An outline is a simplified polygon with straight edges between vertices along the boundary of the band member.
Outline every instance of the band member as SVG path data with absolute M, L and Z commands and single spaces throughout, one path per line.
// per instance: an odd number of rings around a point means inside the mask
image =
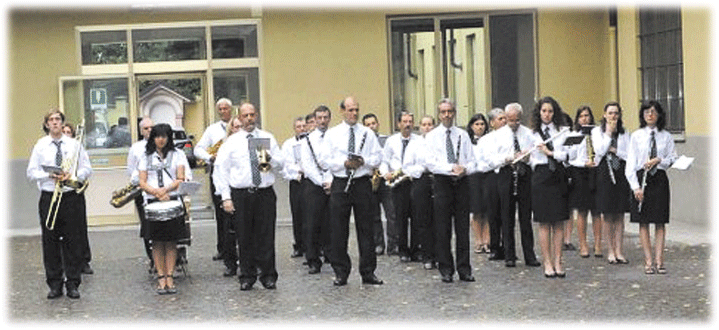
M 146 147 L 151 130 L 153 126 L 153 122 L 149 117 L 145 117 L 139 122 L 140 133 L 143 139 L 137 142 L 133 143 L 128 153 L 127 160 L 127 172 L 131 182 L 139 184 L 139 172 L 137 168 L 140 159 L 145 157 Z M 147 236 L 147 221 L 144 210 L 144 198 L 142 195 L 138 195 L 134 201 L 139 218 L 140 228 L 140 236 L 143 240 L 146 254 L 150 262 L 149 271 L 152 272 L 155 270 L 153 256 L 152 258 L 151 244 L 150 240 Z
M 62 126 L 65 120 L 64 114 L 57 109 L 52 109 L 44 116 L 43 129 L 47 135 L 39 139 L 33 148 L 26 173 L 28 180 L 35 181 L 41 193 L 38 205 L 42 235 L 43 261 L 45 270 L 46 282 L 50 289 L 46 298 L 53 299 L 63 296 L 63 284 L 69 298 L 76 299 L 80 297 L 78 288 L 81 283 L 81 270 L 83 263 L 83 222 L 86 217 L 85 195 L 77 193 L 75 189 L 66 184 L 72 180 L 83 183 L 91 176 L 92 170 L 87 153 L 77 140 L 69 138 L 62 133 Z M 42 165 L 61 167 L 61 171 L 44 171 Z
M 327 131 L 320 153 L 320 167 L 329 169 L 333 176 L 330 198 L 331 228 L 331 253 L 330 260 L 335 273 L 334 286 L 345 286 L 351 270 L 351 261 L 347 250 L 350 214 L 353 210 L 360 257 L 359 271 L 363 284 L 379 285 L 384 283 L 374 274 L 376 267 L 376 258 L 373 234 L 371 195 L 372 196 L 370 177 L 381 161 L 381 149 L 375 133 L 366 127 L 358 124 L 359 114 L 359 105 L 353 97 L 347 97 L 339 105 L 344 121 Z
M 305 120 L 305 124 L 304 129 L 305 129 L 305 133 L 309 134 L 311 132 L 316 128 L 316 121 L 314 111 L 313 113 L 307 114 L 304 119 Z
M 426 134 L 435 128 L 435 122 L 434 117 L 428 116 L 424 116 L 420 121 L 419 129 L 421 134 L 420 138 L 411 140 L 407 146 L 402 166 L 403 171 L 412 178 L 411 185 L 410 198 L 412 209 L 411 215 L 416 235 L 412 239 L 413 244 L 417 242 L 416 246 L 418 250 L 418 259 L 423 263 L 423 267 L 428 270 L 436 268 L 434 246 L 434 234 L 432 185 L 433 177 L 426 167 Z
M 304 176 L 300 164 L 300 152 L 301 142 L 305 135 L 305 118 L 299 117 L 293 121 L 293 128 L 295 135 L 284 142 L 281 148 L 285 162 L 282 173 L 284 179 L 289 182 L 289 192 L 290 206 L 292 218 L 293 236 L 294 240 L 292 258 L 301 257 L 305 251 L 305 246 L 302 233 L 304 224 L 302 207 L 304 203 L 303 202 L 302 180 Z
M 484 186 L 487 175 L 490 169 L 487 163 L 483 158 L 483 145 L 478 143 L 479 139 L 489 130 L 489 125 L 483 114 L 479 113 L 472 116 L 467 125 L 467 131 L 472 144 L 472 148 L 475 158 L 475 173 L 468 176 L 470 192 L 470 200 L 469 204 L 471 228 L 475 238 L 475 242 L 474 253 L 490 253 L 489 244 L 490 240 L 489 227 L 487 213 L 488 202 L 485 198 Z
M 303 188 L 305 203 L 303 208 L 305 222 L 303 226 L 303 239 L 306 249 L 305 256 L 309 269 L 309 274 L 316 274 L 321 271 L 322 261 L 320 257 L 324 255 L 327 261 L 330 254 L 330 189 L 332 182 L 332 173 L 320 165 L 319 158 L 319 152 L 323 146 L 325 137 L 331 117 L 331 109 L 321 104 L 313 111 L 316 127 L 307 137 L 301 141 L 301 153 L 300 157 L 302 170 L 305 175 L 303 182 Z
M 563 127 L 562 111 L 557 101 L 548 96 L 541 99 L 536 103 L 532 116 L 534 126 L 533 131 L 534 142 L 537 147 L 531 154 L 530 162 L 534 171 L 532 175 L 531 192 L 534 221 L 539 223 L 539 233 L 540 247 L 542 251 L 545 277 L 550 278 L 556 277 L 564 278 L 566 274 L 562 265 L 562 247 L 565 222 L 569 219 L 569 212 L 567 202 L 567 195 L 568 191 L 565 170 L 561 162 L 567 162 L 574 158 L 570 155 L 572 150 L 565 150 L 563 145 L 566 138 L 566 134 L 558 134 Z M 551 138 L 555 140 L 544 143 Z
M 639 113 L 640 129 L 632 133 L 630 143 L 625 174 L 634 195 L 630 207 L 631 213 L 630 222 L 639 223 L 639 232 L 645 259 L 645 274 L 667 274 L 664 266 L 665 226 L 669 221 L 670 193 L 666 171 L 673 163 L 677 157 L 672 136 L 665 128 L 666 122 L 666 115 L 660 103 L 656 101 L 648 101 L 641 105 Z M 649 227 L 651 223 L 655 224 L 655 244 L 653 257 L 650 238 Z
M 91 259 L 91 251 L 89 241 L 87 226 L 87 218 L 85 217 L 83 221 L 84 232 L 83 239 L 83 253 L 82 251 L 83 265 L 80 272 L 83 274 L 93 274 L 94 272 L 90 265 Z M 62 127 L 62 133 L 67 136 L 74 139 L 75 137 L 75 129 L 71 123 L 65 123 Z M 81 194 L 83 199 L 85 194 Z
M 238 244 L 236 231 L 229 215 L 224 210 L 220 212 L 225 218 L 225 234 L 223 240 L 225 248 L 225 257 L 223 259 L 225 266 L 225 270 L 223 274 L 224 277 L 231 277 L 237 275 L 238 259 L 239 248 Z M 227 128 L 228 130 L 226 137 L 221 140 L 223 144 L 228 137 L 238 132 L 242 129 L 242 122 L 239 116 L 233 116 Z
M 605 104 L 604 114 L 599 127 L 595 127 L 592 131 L 592 139 L 594 143 L 597 159 L 601 159 L 597 168 L 596 208 L 597 212 L 602 214 L 604 226 L 606 230 L 608 243 L 608 263 L 628 264 L 628 260 L 624 257 L 622 250 L 624 227 L 624 214 L 630 210 L 629 204 L 631 193 L 628 182 L 624 174 L 626 166 L 630 137 L 623 127 L 621 106 L 615 102 Z
M 467 220 L 469 216 L 469 190 L 467 176 L 474 165 L 474 154 L 471 148 L 471 143 L 467 132 L 453 125 L 456 114 L 456 109 L 454 103 L 448 99 L 441 99 L 438 104 L 437 109 L 441 125 L 426 135 L 427 149 L 427 167 L 434 175 L 433 189 L 434 195 L 435 244 L 436 257 L 442 281 L 446 283 L 453 282 L 453 275 L 456 269 L 461 281 L 474 282 L 470 263 L 469 232 L 469 224 Z M 451 244 L 453 227 L 455 236 L 455 262 L 452 258 Z
M 377 175 L 379 180 L 378 187 L 373 193 L 372 197 L 374 233 L 375 243 L 376 244 L 375 251 L 376 255 L 382 255 L 385 250 L 385 232 L 382 221 L 382 209 L 386 219 L 386 247 L 387 255 L 399 255 L 399 250 L 398 245 L 399 235 L 396 230 L 397 226 L 395 217 L 393 201 L 391 192 L 384 183 L 384 179 L 379 173 L 376 168 L 373 177 Z M 379 142 L 380 148 L 384 148 L 385 143 L 388 137 L 379 133 L 379 128 L 380 124 L 375 114 L 369 113 L 362 117 L 362 124 L 374 132 Z
M 266 289 L 276 289 L 277 273 L 275 259 L 276 195 L 272 186 L 276 180 L 271 170 L 262 171 L 259 167 L 268 165 L 260 162 L 265 154 L 272 170 L 280 171 L 283 163 L 281 151 L 273 135 L 256 127 L 258 112 L 252 103 L 245 103 L 240 106 L 240 118 L 242 122 L 242 130 L 228 138 L 219 149 L 216 161 L 216 171 L 213 176 L 222 198 L 222 205 L 225 212 L 230 213 L 233 225 L 239 242 L 240 291 L 250 290 L 258 278 Z M 270 145 L 268 150 L 249 149 L 252 139 L 269 139 Z
M 506 116 L 503 108 L 494 108 L 488 112 L 488 118 L 492 131 L 481 137 L 478 143 L 483 146 L 481 157 L 486 164 L 489 170 L 484 182 L 485 201 L 487 202 L 487 216 L 489 220 L 489 229 L 490 233 L 489 246 L 491 254 L 487 260 L 500 260 L 504 261 L 504 252 L 501 233 L 502 229 L 500 196 L 498 188 L 498 176 L 499 168 L 494 168 L 488 153 L 493 151 L 494 141 L 496 132 L 506 124 Z
M 571 241 L 572 224 L 576 221 L 580 250 L 579 255 L 584 258 L 589 257 L 589 250 L 587 242 L 587 228 L 588 216 L 591 210 L 594 244 L 594 254 L 596 258 L 602 256 L 602 220 L 595 211 L 596 179 L 596 149 L 590 134 L 582 133 L 582 126 L 594 126 L 595 124 L 591 108 L 587 106 L 582 106 L 577 109 L 573 125 L 573 134 L 586 134 L 584 141 L 570 147 L 577 156 L 568 162 L 567 173 L 570 179 L 571 184 L 568 188 L 568 206 L 573 218 L 565 223 L 563 250 L 576 250 Z
M 396 228 L 392 231 L 398 234 L 398 239 L 397 243 L 400 261 L 405 262 L 411 261 L 413 256 L 415 260 L 419 260 L 417 230 L 414 217 L 410 223 L 412 206 L 411 193 L 411 184 L 409 180 L 405 180 L 397 183 L 392 187 L 388 187 L 392 196 L 392 203 L 394 207 L 395 221 Z M 417 135 L 412 133 L 414 125 L 414 117 L 412 113 L 406 112 L 401 112 L 397 122 L 397 126 L 400 132 L 393 135 L 387 139 L 383 149 L 382 161 L 379 168 L 380 173 L 384 179 L 385 184 L 387 185 L 405 175 L 402 164 L 406 153 L 407 146 L 411 141 L 421 138 Z M 408 230 L 412 233 L 410 236 Z
M 499 129 L 493 134 L 491 144 L 495 147 L 487 149 L 485 156 L 491 168 L 495 168 L 497 175 L 497 186 L 500 202 L 500 209 L 502 228 L 501 232 L 503 249 L 503 255 L 494 254 L 489 260 L 496 260 L 500 257 L 504 257 L 506 267 L 515 267 L 517 257 L 515 245 L 515 222 L 519 222 L 521 242 L 525 266 L 536 267 L 541 265 L 537 260 L 534 251 L 534 240 L 531 221 L 532 197 L 531 191 L 532 177 L 531 168 L 527 165 L 528 157 L 523 156 L 532 147 L 534 142 L 530 129 L 520 123 L 523 110 L 519 103 L 511 103 L 504 107 L 507 124 Z M 515 211 L 518 211 L 518 219 L 515 221 Z
M 220 120 L 206 128 L 202 136 L 194 149 L 194 155 L 198 158 L 205 161 L 210 169 L 210 193 L 212 197 L 215 212 L 217 243 L 216 247 L 217 253 L 213 256 L 213 260 L 225 259 L 225 257 L 234 258 L 236 261 L 236 256 L 227 254 L 232 252 L 225 243 L 225 239 L 227 235 L 227 229 L 229 218 L 222 211 L 221 200 L 215 186 L 212 173 L 213 169 L 212 165 L 215 161 L 216 155 L 212 155 L 207 151 L 227 136 L 227 127 L 229 122 L 232 117 L 232 101 L 226 98 L 222 98 L 217 101 L 215 106 L 217 110 Z M 225 273 L 232 273 L 232 269 L 237 267 L 230 266 L 226 268 Z
M 178 189 L 180 184 L 185 180 L 186 156 L 174 148 L 172 129 L 169 124 L 158 124 L 152 128 L 146 144 L 145 155 L 139 159 L 137 167 L 139 174 L 139 184 L 144 192 L 145 204 L 179 199 Z M 177 292 L 173 279 L 177 256 L 177 241 L 188 236 L 183 215 L 177 217 L 164 219 L 156 219 L 147 222 L 146 235 L 152 242 L 152 252 L 155 266 L 157 270 L 158 284 L 156 290 L 157 294 L 173 294 Z

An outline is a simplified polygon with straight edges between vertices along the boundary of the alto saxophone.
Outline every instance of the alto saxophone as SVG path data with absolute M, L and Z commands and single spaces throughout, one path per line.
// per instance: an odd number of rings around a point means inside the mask
M 119 208 L 125 205 L 130 201 L 133 200 L 142 193 L 142 190 L 137 183 L 130 182 L 127 186 L 113 191 L 112 196 L 110 203 L 114 208 Z
M 373 174 L 371 178 L 371 182 L 372 192 L 374 192 L 378 191 L 381 181 L 382 176 L 377 168 L 376 167 L 373 171 Z

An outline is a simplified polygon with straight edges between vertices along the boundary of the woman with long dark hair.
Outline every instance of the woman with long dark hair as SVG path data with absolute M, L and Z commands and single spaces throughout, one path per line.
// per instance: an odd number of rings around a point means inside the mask
M 624 175 L 630 140 L 629 135 L 623 127 L 621 106 L 616 102 L 609 102 L 604 107 L 604 114 L 599 127 L 593 128 L 592 133 L 597 159 L 601 159 L 597 167 L 596 196 L 595 202 L 597 213 L 602 214 L 608 246 L 608 263 L 613 264 L 624 264 L 628 263 L 622 252 L 622 248 L 624 229 L 624 214 L 629 211 L 630 193 L 629 183 Z
M 469 205 L 471 216 L 471 225 L 475 238 L 475 242 L 474 253 L 489 253 L 490 235 L 488 217 L 488 203 L 485 199 L 484 186 L 484 182 L 490 169 L 482 157 L 482 146 L 479 142 L 480 138 L 486 134 L 489 128 L 489 124 L 483 114 L 477 113 L 470 118 L 466 128 L 468 132 L 477 164 L 477 171 L 468 176 L 470 191 L 470 201 Z
M 185 178 L 185 171 L 187 162 L 185 154 L 176 150 L 174 146 L 172 128 L 167 124 L 158 124 L 153 127 L 146 145 L 145 157 L 140 158 L 138 166 L 139 176 L 139 183 L 144 192 L 146 212 L 148 219 L 146 235 L 152 242 L 152 252 L 154 263 L 157 269 L 158 285 L 156 290 L 158 294 L 172 294 L 177 292 L 173 279 L 177 254 L 176 244 L 178 240 L 187 236 L 184 220 L 184 215 L 153 218 L 147 210 L 148 205 L 154 203 L 180 199 L 177 190 L 180 184 Z
M 666 120 L 666 115 L 660 103 L 656 101 L 649 101 L 642 104 L 639 111 L 640 128 L 631 134 L 629 149 L 625 174 L 634 195 L 630 207 L 631 215 L 630 222 L 638 223 L 640 238 L 645 258 L 645 264 L 644 268 L 646 274 L 667 274 L 664 266 L 663 251 L 665 244 L 665 226 L 669 221 L 670 190 L 666 171 L 677 158 L 673 138 L 669 132 L 665 130 Z M 649 226 L 652 222 L 655 226 L 655 236 L 654 259 L 652 253 L 652 247 L 650 239 Z
M 587 225 L 589 213 L 591 212 L 594 238 L 594 253 L 595 257 L 601 257 L 602 227 L 601 219 L 594 210 L 595 206 L 596 174 L 596 157 L 589 158 L 591 153 L 596 153 L 589 133 L 582 142 L 571 147 L 576 151 L 576 157 L 568 163 L 568 175 L 572 183 L 569 187 L 568 207 L 573 218 L 568 221 L 566 226 L 570 230 L 565 230 L 564 245 L 565 251 L 570 244 L 572 223 L 576 222 L 579 244 L 580 256 L 584 258 L 589 257 L 589 248 L 587 242 Z M 573 131 L 582 134 L 582 126 L 594 126 L 595 123 L 591 108 L 585 105 L 578 108 L 573 123 Z
M 562 265 L 562 250 L 565 221 L 569 219 L 569 212 L 567 202 L 567 186 L 565 170 L 562 163 L 570 160 L 571 150 L 563 148 L 566 134 L 558 135 L 563 128 L 562 110 L 557 101 L 548 96 L 541 99 L 536 103 L 532 116 L 534 125 L 533 132 L 534 138 L 538 146 L 536 150 L 531 153 L 530 163 L 533 169 L 531 188 L 533 215 L 534 221 L 539 223 L 539 239 L 543 257 L 544 275 L 548 278 L 557 277 L 564 278 L 566 274 Z M 547 139 L 557 136 L 553 141 L 543 144 Z

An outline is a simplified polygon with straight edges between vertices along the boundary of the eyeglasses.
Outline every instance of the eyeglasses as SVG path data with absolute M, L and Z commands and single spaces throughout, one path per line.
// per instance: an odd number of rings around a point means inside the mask
M 643 113 L 646 115 L 658 115 L 658 112 L 653 108 L 649 108 L 651 109 L 645 109 Z

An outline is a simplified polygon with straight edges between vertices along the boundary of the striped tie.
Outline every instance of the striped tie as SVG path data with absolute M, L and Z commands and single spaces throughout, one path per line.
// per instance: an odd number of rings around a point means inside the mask
M 450 134 L 452 130 L 448 129 L 447 128 L 446 135 L 446 145 L 447 159 L 448 163 L 453 164 L 457 163 L 457 161 L 456 156 L 455 156 L 452 142 Z
M 61 166 L 62 162 L 62 158 L 61 145 L 62 141 L 60 140 L 56 140 L 58 141 L 52 141 L 54 145 L 55 144 L 57 148 L 57 149 L 55 157 L 55 165 L 57 166 Z
M 657 157 L 657 149 L 655 136 L 655 132 L 651 130 L 650 137 L 650 153 L 649 160 L 653 159 Z M 657 166 L 654 166 L 649 172 L 650 176 L 655 174 L 657 170 Z
M 253 137 L 252 134 L 248 134 L 247 138 L 248 138 L 248 149 L 249 151 L 251 167 L 252 181 L 253 186 L 258 187 L 261 183 L 261 178 L 259 170 L 259 163 L 256 151 L 250 148 L 249 147 L 250 143 L 249 142 Z

